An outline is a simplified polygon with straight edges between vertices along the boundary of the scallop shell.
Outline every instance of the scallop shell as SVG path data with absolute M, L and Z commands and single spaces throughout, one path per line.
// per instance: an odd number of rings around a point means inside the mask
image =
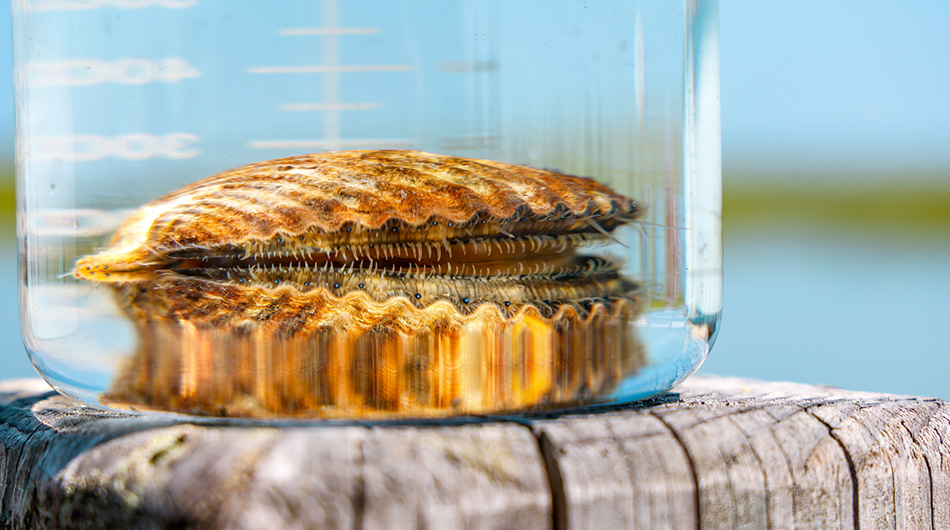
M 637 203 L 592 180 L 516 165 L 411 151 L 344 151 L 285 158 L 244 166 L 194 183 L 140 208 L 118 229 L 110 248 L 78 260 L 73 273 L 76 278 L 110 285 L 141 335 L 141 346 L 107 396 L 111 404 L 206 414 L 269 417 L 400 417 L 496 412 L 583 402 L 603 396 L 644 363 L 631 323 L 639 308 L 639 289 L 610 259 L 580 252 L 587 245 L 612 239 L 611 231 L 641 215 Z

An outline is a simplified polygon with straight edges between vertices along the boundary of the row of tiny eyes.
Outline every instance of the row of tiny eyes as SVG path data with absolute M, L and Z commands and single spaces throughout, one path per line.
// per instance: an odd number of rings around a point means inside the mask
M 467 304 L 471 303 L 471 299 L 468 297 L 464 297 L 460 300 L 464 303 Z M 339 289 L 342 287 L 342 283 L 337 282 L 333 284 L 333 289 Z M 414 296 L 417 300 L 421 300 L 423 296 L 421 293 L 415 293 Z M 271 282 L 276 286 L 282 282 L 280 279 L 275 279 Z M 309 287 L 312 285 L 310 281 L 302 283 L 304 287 Z M 237 281 L 240 283 L 245 283 L 247 280 L 244 278 L 239 278 Z M 361 283 L 357 285 L 359 289 L 365 289 L 365 284 Z M 505 301 L 504 304 L 506 307 L 511 305 L 510 301 Z M 551 303 L 547 301 L 545 302 Z
M 470 304 L 472 300 L 468 297 L 461 298 L 461 302 L 465 304 Z M 421 293 L 414 293 L 414 299 L 421 300 L 423 296 Z M 340 289 L 343 285 L 338 282 L 333 284 L 333 289 Z M 584 302 L 585 307 L 590 307 L 594 303 L 588 300 Z M 272 283 L 276 286 L 281 283 L 280 279 L 274 279 Z M 509 301 L 504 301 L 503 303 L 505 307 L 509 307 L 512 303 Z M 553 300 L 543 300 L 544 304 L 551 305 Z M 359 289 L 365 289 L 365 284 L 361 283 L 357 285 Z M 244 283 L 248 280 L 244 278 L 239 278 L 238 283 Z M 308 287 L 312 286 L 311 282 L 304 282 L 303 286 Z

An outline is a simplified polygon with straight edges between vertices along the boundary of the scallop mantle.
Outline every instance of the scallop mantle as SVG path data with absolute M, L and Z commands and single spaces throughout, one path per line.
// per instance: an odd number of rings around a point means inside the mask
M 403 298 L 419 308 L 447 302 L 466 315 L 487 302 L 510 315 L 530 308 L 550 317 L 565 307 L 587 314 L 597 305 L 613 307 L 611 300 L 632 299 L 638 286 L 620 275 L 615 261 L 575 252 L 580 247 L 613 239 L 612 231 L 642 215 L 639 204 L 590 179 L 505 163 L 402 150 L 329 152 L 260 162 L 220 173 L 171 193 L 137 210 L 119 227 L 109 248 L 78 260 L 73 273 L 76 278 L 116 285 L 138 285 L 138 293 L 155 285 L 196 292 L 213 286 L 255 293 L 291 289 L 329 300 L 358 299 L 391 306 L 392 298 Z M 174 306 L 183 296 L 166 292 Z

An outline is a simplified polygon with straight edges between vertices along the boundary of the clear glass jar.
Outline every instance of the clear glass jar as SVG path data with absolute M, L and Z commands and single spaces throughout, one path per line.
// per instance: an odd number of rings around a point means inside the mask
M 399 417 L 501 412 L 639 399 L 670 388 L 699 368 L 715 338 L 721 311 L 721 211 L 717 2 L 708 0 L 572 2 L 458 0 L 385 3 L 346 0 L 227 1 L 223 0 L 14 0 L 13 8 L 17 120 L 18 228 L 21 260 L 20 299 L 25 344 L 36 370 L 59 392 L 100 407 L 262 417 Z M 144 205 L 204 177 L 246 164 L 311 152 L 406 149 L 528 166 L 588 177 L 637 202 L 636 220 L 598 231 L 612 233 L 595 253 L 612 256 L 636 306 L 622 318 L 578 335 L 593 304 L 615 309 L 612 293 L 566 294 L 567 302 L 537 301 L 532 322 L 479 328 L 480 341 L 465 341 L 471 329 L 453 332 L 454 347 L 421 346 L 446 339 L 425 328 L 394 335 L 399 348 L 379 344 L 353 352 L 364 338 L 330 339 L 318 334 L 278 335 L 264 325 L 262 312 L 214 324 L 162 312 L 168 300 L 132 306 L 121 282 L 90 281 L 74 270 L 79 259 L 110 247 L 116 229 Z M 122 281 L 143 293 L 169 289 L 154 275 L 144 287 L 131 276 Z M 542 260 L 523 253 L 497 259 L 538 264 L 559 259 L 549 251 Z M 578 309 L 572 320 L 551 324 L 552 312 L 569 305 Z M 145 247 L 155 244 L 144 228 L 134 234 Z M 190 287 L 183 297 L 208 297 L 207 289 Z M 425 287 L 444 281 L 430 275 L 420 280 Z

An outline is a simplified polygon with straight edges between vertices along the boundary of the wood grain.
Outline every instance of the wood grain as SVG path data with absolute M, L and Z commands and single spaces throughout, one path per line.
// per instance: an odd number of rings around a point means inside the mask
M 167 415 L 133 416 L 84 407 L 53 394 L 38 381 L 0 381 L 0 525 L 4 528 L 463 528 L 467 529 L 686 528 L 950 528 L 950 405 L 937 399 L 856 392 L 800 384 L 699 377 L 672 392 L 635 405 L 500 418 L 473 417 L 447 421 L 385 423 L 218 421 Z

